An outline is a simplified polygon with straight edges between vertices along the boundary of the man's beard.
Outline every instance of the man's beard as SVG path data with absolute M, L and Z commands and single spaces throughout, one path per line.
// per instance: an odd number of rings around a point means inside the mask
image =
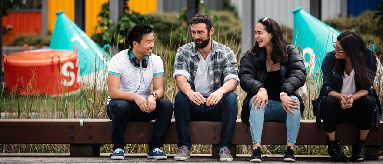
M 210 41 L 210 36 L 207 36 L 209 37 L 205 40 L 199 39 L 195 40 L 196 47 L 199 49 L 201 49 L 207 47 L 207 46 Z M 199 42 L 202 41 L 201 43 L 196 43 Z

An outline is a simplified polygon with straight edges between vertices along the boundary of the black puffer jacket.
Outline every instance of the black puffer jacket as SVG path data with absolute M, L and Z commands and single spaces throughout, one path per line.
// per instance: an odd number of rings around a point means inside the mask
M 240 80 L 240 84 L 242 88 L 247 94 L 247 95 L 243 103 L 241 115 L 242 122 L 248 123 L 250 113 L 249 108 L 249 104 L 250 100 L 253 96 L 257 94 L 258 90 L 263 87 L 267 76 L 266 59 L 266 52 L 264 49 L 260 49 L 259 53 L 255 57 L 248 52 L 245 53 L 241 59 L 240 64 L 240 70 L 239 74 Z M 304 63 L 303 57 L 294 46 L 290 45 L 287 50 L 288 55 L 284 58 L 288 58 L 281 61 L 280 67 L 281 77 L 282 82 L 281 91 L 286 93 L 290 96 L 291 95 L 297 96 L 300 101 L 300 105 L 301 113 L 303 113 L 304 107 L 303 101 L 299 95 L 295 94 L 296 90 L 303 86 L 306 81 L 306 69 Z

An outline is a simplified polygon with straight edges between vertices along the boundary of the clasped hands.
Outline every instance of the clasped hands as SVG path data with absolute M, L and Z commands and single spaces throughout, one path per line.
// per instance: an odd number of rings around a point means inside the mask
M 347 109 L 352 107 L 353 103 L 353 96 L 351 95 L 347 95 L 341 94 L 340 100 L 341 108 L 343 109 Z
M 223 93 L 218 90 L 214 92 L 210 94 L 211 95 L 207 98 L 206 98 L 198 92 L 191 91 L 186 94 L 192 102 L 196 104 L 196 105 L 200 105 L 206 103 L 206 106 L 210 106 L 215 105 L 220 101 L 223 96 Z
M 134 101 L 135 101 L 135 102 L 140 109 L 144 112 L 145 112 L 149 113 L 154 111 L 156 107 L 156 98 L 154 96 L 150 95 L 146 100 L 145 98 L 141 96 L 137 96 Z

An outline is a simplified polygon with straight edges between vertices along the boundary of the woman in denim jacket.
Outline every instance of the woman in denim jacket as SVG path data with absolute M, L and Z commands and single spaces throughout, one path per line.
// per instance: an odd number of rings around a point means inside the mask
M 353 146 L 352 159 L 359 162 L 364 160 L 366 148 L 365 141 L 372 124 L 378 127 L 381 113 L 380 103 L 375 91 L 373 84 L 377 68 L 376 63 L 376 58 L 371 51 L 367 49 L 363 40 L 356 31 L 347 31 L 342 33 L 337 37 L 337 41 L 334 45 L 334 51 L 328 53 L 325 57 L 322 63 L 323 83 L 320 93 L 319 98 L 313 101 L 314 110 L 317 120 L 318 128 L 322 118 L 328 141 L 328 152 L 334 161 L 348 161 L 345 156 L 336 137 L 336 124 L 344 122 L 351 122 L 360 125 L 360 132 L 357 138 L 357 143 Z

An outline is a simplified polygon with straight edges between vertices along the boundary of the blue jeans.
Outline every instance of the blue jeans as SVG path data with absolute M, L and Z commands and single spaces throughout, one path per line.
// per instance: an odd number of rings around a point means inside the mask
M 153 135 L 149 141 L 149 149 L 159 148 L 163 146 L 163 140 L 165 136 L 171 120 L 173 111 L 173 107 L 171 102 L 165 99 L 161 99 L 156 101 L 156 108 L 153 112 L 149 113 L 144 112 L 138 107 L 134 101 L 120 100 L 111 100 L 107 107 L 108 116 L 112 121 L 112 135 L 111 140 L 114 145 L 113 150 L 119 148 L 124 148 L 125 144 L 125 133 L 127 122 L 144 122 L 148 121 L 155 120 L 153 128 Z
M 237 104 L 237 95 L 233 92 L 225 94 L 217 104 L 209 107 L 204 104 L 199 106 L 195 104 L 183 93 L 179 91 L 176 95 L 174 105 L 174 110 L 176 122 L 176 126 L 179 142 L 178 147 L 183 146 L 187 146 L 190 151 L 192 142 L 190 136 L 189 131 L 189 127 L 190 121 L 213 121 L 222 123 L 222 127 L 220 137 L 220 147 L 227 146 L 227 147 L 231 146 L 231 142 L 237 116 L 238 109 Z
M 298 108 L 289 108 L 296 114 L 293 114 L 287 111 L 287 112 L 283 109 L 281 101 L 269 100 L 267 105 L 260 110 L 260 106 L 258 106 L 258 109 L 255 109 L 255 106 L 253 106 L 253 97 L 249 104 L 250 112 L 250 116 L 249 120 L 250 124 L 252 140 L 253 143 L 261 143 L 261 139 L 263 127 L 264 122 L 272 121 L 276 121 L 280 122 L 282 121 L 286 121 L 287 133 L 287 143 L 296 143 L 296 139 L 299 131 L 300 125 L 300 118 L 301 114 L 300 110 L 300 106 L 298 104 Z M 295 100 L 299 103 L 299 99 L 295 96 L 290 96 L 291 100 Z

